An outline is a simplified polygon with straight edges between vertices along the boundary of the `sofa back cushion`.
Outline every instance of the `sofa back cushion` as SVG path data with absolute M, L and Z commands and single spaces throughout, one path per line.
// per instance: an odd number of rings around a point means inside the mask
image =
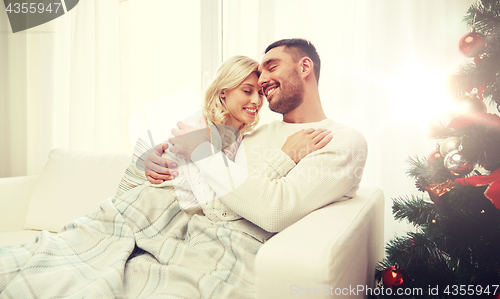
M 96 211 L 99 207 L 100 202 L 115 195 L 116 190 L 125 170 L 132 160 L 132 154 L 113 154 L 109 153 L 103 154 L 61 149 L 53 149 L 49 154 L 48 161 L 41 173 L 30 202 L 25 225 L 25 229 L 45 230 L 56 232 L 60 230 L 69 222 L 74 219 Z

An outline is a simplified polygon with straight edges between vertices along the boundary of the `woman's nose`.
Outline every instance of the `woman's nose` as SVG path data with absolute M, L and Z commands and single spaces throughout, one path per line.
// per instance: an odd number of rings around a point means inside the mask
M 256 106 L 260 105 L 261 100 L 261 96 L 260 96 L 259 92 L 254 92 L 251 97 L 251 103 L 256 105 Z

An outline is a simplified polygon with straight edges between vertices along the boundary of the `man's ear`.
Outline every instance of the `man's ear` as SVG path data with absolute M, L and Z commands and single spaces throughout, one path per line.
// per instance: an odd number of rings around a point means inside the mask
M 314 64 L 312 60 L 308 57 L 303 57 L 300 62 L 300 66 L 301 74 L 304 79 L 311 75 L 313 72 Z

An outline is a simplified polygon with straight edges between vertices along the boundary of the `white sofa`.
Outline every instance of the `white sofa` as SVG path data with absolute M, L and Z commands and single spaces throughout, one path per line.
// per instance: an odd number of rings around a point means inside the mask
M 348 201 L 331 204 L 312 213 L 273 237 L 260 248 L 256 258 L 256 298 L 295 298 L 302 295 L 315 298 L 322 297 L 365 298 L 365 287 L 373 287 L 375 265 L 383 256 L 383 226 L 384 196 L 380 189 L 372 187 L 361 187 L 356 197 Z M 0 179 L 0 247 L 34 241 L 41 230 L 56 232 L 72 219 L 86 214 L 98 208 L 99 202 L 114 195 L 119 182 L 131 159 L 131 154 L 102 154 L 56 149 L 50 153 L 48 162 L 40 175 Z

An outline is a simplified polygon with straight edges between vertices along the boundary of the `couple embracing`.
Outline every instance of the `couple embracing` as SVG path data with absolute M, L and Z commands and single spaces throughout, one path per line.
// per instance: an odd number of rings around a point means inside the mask
M 192 161 L 201 175 L 199 180 L 214 192 L 207 198 L 198 197 L 198 209 L 209 218 L 214 214 L 212 221 L 237 219 L 244 218 L 268 232 L 279 232 L 314 210 L 333 202 L 353 197 L 360 181 L 366 157 L 366 144 L 364 138 L 356 131 L 327 118 L 322 108 L 318 90 L 321 62 L 315 47 L 308 41 L 301 39 L 288 39 L 275 42 L 267 47 L 261 65 L 248 57 L 238 56 L 226 60 L 219 70 L 216 78 L 207 90 L 201 119 L 195 117 L 194 126 L 180 122 L 177 129 L 171 130 L 175 137 L 169 139 L 168 143 L 158 146 L 147 156 L 145 174 L 151 185 L 164 184 L 171 180 L 183 181 L 186 174 L 186 161 Z M 258 121 L 258 114 L 266 97 L 271 110 L 283 115 L 283 121 L 276 121 L 252 131 Z M 214 133 L 218 142 L 212 142 Z M 192 190 L 198 188 L 191 183 Z M 180 165 L 180 172 L 174 165 Z M 231 217 L 221 217 L 225 213 Z
M 34 243 L 0 249 L 0 295 L 16 298 L 34 297 L 47 298 L 254 298 L 254 260 L 259 247 L 274 234 L 283 230 L 309 213 L 330 203 L 352 198 L 358 188 L 366 157 L 366 141 L 359 132 L 327 118 L 322 108 L 318 90 L 320 60 L 315 47 L 304 39 L 285 39 L 269 45 L 261 63 L 243 56 L 232 57 L 222 64 L 213 83 L 207 89 L 202 112 L 184 122 L 180 122 L 167 143 L 155 147 L 146 158 L 145 172 L 131 165 L 121 181 L 129 183 L 122 195 L 102 201 L 98 211 L 72 221 L 54 236 L 43 231 Z M 265 98 L 271 110 L 283 115 L 283 119 L 254 129 Z

